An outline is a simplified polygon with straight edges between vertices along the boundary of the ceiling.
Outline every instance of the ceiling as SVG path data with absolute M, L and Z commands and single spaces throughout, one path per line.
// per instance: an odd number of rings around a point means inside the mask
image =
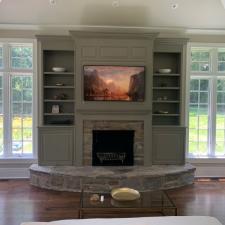
M 70 28 L 88 26 L 114 26 L 152 28 L 155 27 L 174 29 L 192 29 L 225 30 L 225 11 L 220 0 L 54 0 L 57 4 L 50 4 L 48 0 L 2 0 L 0 4 L 0 27 L 30 25 L 38 27 L 43 27 L 47 26 L 52 27 L 66 27 Z M 172 4 L 178 4 L 177 9 L 172 9 Z

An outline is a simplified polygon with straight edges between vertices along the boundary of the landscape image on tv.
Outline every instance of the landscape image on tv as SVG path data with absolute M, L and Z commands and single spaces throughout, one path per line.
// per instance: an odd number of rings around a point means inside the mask
M 145 83 L 144 85 L 145 66 L 84 66 L 83 70 L 84 76 L 84 100 L 87 101 L 144 101 Z

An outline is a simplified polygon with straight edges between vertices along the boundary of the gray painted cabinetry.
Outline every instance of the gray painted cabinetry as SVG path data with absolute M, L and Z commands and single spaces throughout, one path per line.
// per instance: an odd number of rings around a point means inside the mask
M 39 123 L 38 160 L 40 165 L 73 165 L 80 166 L 84 165 L 83 155 L 84 151 L 84 124 L 88 121 L 105 123 L 115 121 L 123 123 L 135 121 L 143 121 L 143 127 L 140 131 L 144 136 L 143 144 L 144 166 L 150 166 L 154 164 L 183 164 L 185 157 L 185 109 L 185 71 L 186 39 L 166 39 L 156 38 L 157 34 L 78 32 L 71 32 L 71 37 L 38 36 L 38 95 L 39 109 L 38 113 Z M 83 94 L 83 65 L 113 65 L 136 66 L 145 66 L 145 100 L 141 102 L 96 102 L 84 101 Z M 53 71 L 52 67 L 64 67 L 67 71 L 59 72 Z M 159 73 L 159 69 L 171 68 L 171 73 Z M 58 105 L 59 110 L 57 113 L 53 112 L 54 105 Z M 87 138 L 93 138 L 90 136 L 86 135 Z M 103 129 L 108 129 L 107 125 Z
M 185 132 L 186 128 L 184 127 L 175 127 L 157 126 L 153 126 L 152 130 L 153 134 L 153 164 L 184 164 L 185 160 Z
M 39 161 L 39 165 L 72 165 L 73 163 L 74 141 L 74 128 L 72 127 L 42 127 L 40 128 L 39 129 L 39 150 L 38 155 Z
M 185 103 L 185 95 L 186 53 L 186 47 L 187 39 L 173 39 L 159 38 L 155 40 L 154 48 L 153 67 L 153 92 L 152 109 L 153 107 L 152 122 L 153 125 L 152 130 L 153 134 L 152 137 L 153 141 L 152 146 L 152 155 L 153 153 L 152 162 L 154 164 L 184 164 L 185 160 L 185 148 L 186 128 L 184 127 L 185 121 L 184 109 Z M 161 72 L 160 69 L 170 69 L 171 71 L 167 73 Z
M 74 157 L 74 141 L 75 137 L 74 132 L 74 123 L 75 99 L 74 88 L 75 84 L 74 63 L 74 43 L 71 38 L 62 36 L 58 37 L 52 36 L 38 36 L 38 77 L 39 119 L 39 123 L 38 134 L 39 138 L 38 145 L 38 159 L 39 165 L 72 165 Z M 53 67 L 64 68 L 62 71 L 55 71 Z

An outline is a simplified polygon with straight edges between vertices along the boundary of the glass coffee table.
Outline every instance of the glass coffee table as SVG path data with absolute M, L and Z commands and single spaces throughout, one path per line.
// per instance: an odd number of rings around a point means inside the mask
M 140 199 L 133 201 L 116 201 L 111 197 L 110 193 L 106 193 L 82 191 L 81 198 L 79 214 L 79 218 L 114 217 L 130 217 L 134 216 L 167 215 L 177 215 L 177 208 L 173 202 L 169 197 L 166 192 L 162 191 L 154 191 L 140 192 L 141 196 Z M 104 197 L 104 202 L 98 201 L 91 201 L 91 197 L 94 193 Z

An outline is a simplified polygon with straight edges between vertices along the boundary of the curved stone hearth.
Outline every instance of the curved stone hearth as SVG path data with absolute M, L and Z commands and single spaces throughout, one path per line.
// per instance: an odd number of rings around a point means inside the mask
M 95 167 L 87 166 L 83 167 L 67 166 L 38 166 L 37 164 L 33 164 L 30 168 L 30 183 L 35 186 L 48 189 L 63 191 L 68 191 L 79 192 L 83 189 L 94 191 L 108 191 L 116 187 L 127 187 L 134 188 L 140 191 L 170 189 L 192 184 L 194 179 L 195 168 L 190 163 L 183 166 L 167 165 L 156 165 L 149 167 L 140 166 L 124 167 Z

